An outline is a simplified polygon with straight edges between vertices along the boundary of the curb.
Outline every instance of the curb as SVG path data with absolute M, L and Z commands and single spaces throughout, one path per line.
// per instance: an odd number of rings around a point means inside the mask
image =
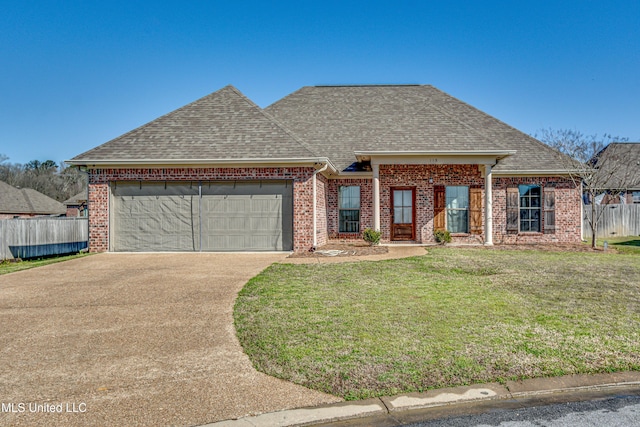
M 409 393 L 388 397 L 374 398 L 360 401 L 344 402 L 313 407 L 285 410 L 212 423 L 201 427 L 299 427 L 322 423 L 328 423 L 379 415 L 387 415 L 395 412 L 416 410 L 482 401 L 516 399 L 558 393 L 611 389 L 634 386 L 640 386 L 640 372 L 620 372 L 610 374 L 576 375 L 548 378 L 537 378 L 518 381 L 507 381 L 505 385 L 492 383 L 433 390 L 423 393 Z

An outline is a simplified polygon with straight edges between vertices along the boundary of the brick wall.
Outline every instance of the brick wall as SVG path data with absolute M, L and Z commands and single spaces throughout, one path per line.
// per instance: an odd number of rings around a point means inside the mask
M 581 241 L 580 223 L 581 217 L 581 202 L 580 191 L 570 179 L 557 177 L 515 177 L 513 178 L 494 178 L 493 183 L 493 212 L 494 242 L 508 244 L 551 243 L 577 243 Z M 555 188 L 555 232 L 550 234 L 538 233 L 507 233 L 506 228 L 506 197 L 507 187 L 520 185 L 518 184 L 529 184 L 540 185 L 542 189 Z M 544 231 L 544 215 L 542 215 L 542 228 Z
M 142 169 L 93 169 L 89 171 L 89 247 L 91 252 L 103 252 L 109 250 L 109 183 L 116 181 L 173 181 L 240 180 L 283 179 L 293 181 L 294 204 L 293 209 L 294 222 L 293 227 L 293 245 L 295 251 L 305 251 L 311 248 L 313 241 L 312 231 L 313 217 L 312 204 L 313 190 L 311 177 L 314 169 L 310 167 L 292 167 L 290 168 L 164 168 Z M 323 238 L 323 233 L 319 233 L 319 238 L 326 242 L 326 230 Z M 323 193 L 320 183 L 318 193 Z M 318 181 L 323 182 L 321 177 Z
M 99 177 L 95 175 L 91 171 L 89 174 L 88 197 L 89 221 L 89 252 L 106 252 L 109 248 L 109 193 L 108 182 L 100 179 L 103 175 Z
M 327 224 L 329 237 L 333 239 L 356 240 L 362 239 L 361 233 L 364 229 L 373 227 L 373 188 L 371 179 L 330 179 L 328 185 L 328 193 L 327 197 L 328 209 L 328 215 Z M 339 207 L 338 194 L 340 186 L 360 186 L 360 233 L 339 233 Z
M 580 202 L 579 191 L 569 179 L 550 177 L 526 178 L 493 178 L 493 207 L 494 243 L 525 243 L 580 242 Z M 308 251 L 313 243 L 313 195 L 312 178 L 313 168 L 294 167 L 290 168 L 176 168 L 154 169 L 91 169 L 89 176 L 89 228 L 90 250 L 95 253 L 109 250 L 109 182 L 133 180 L 166 181 L 233 180 L 287 179 L 294 182 L 294 206 L 293 243 L 295 251 Z M 391 187 L 407 186 L 416 188 L 416 241 L 423 243 L 434 242 L 433 236 L 434 198 L 433 188 L 437 185 L 451 185 L 484 186 L 484 179 L 477 165 L 380 165 L 381 219 L 382 242 L 390 242 Z M 506 187 L 525 183 L 554 186 L 556 194 L 556 232 L 552 234 L 532 233 L 507 234 L 506 229 Z M 324 245 L 331 239 L 361 240 L 361 233 L 339 233 L 338 214 L 338 187 L 345 185 L 359 185 L 361 189 L 361 204 L 360 221 L 361 231 L 368 227 L 373 227 L 373 191 L 371 179 L 327 179 L 318 173 L 316 186 L 318 246 Z M 455 235 L 454 242 L 483 242 L 483 235 Z
M 416 228 L 416 241 L 423 243 L 434 243 L 433 230 L 434 208 L 434 194 L 433 187 L 439 185 L 484 185 L 484 180 L 477 165 L 380 165 L 381 219 L 382 241 L 390 241 L 391 209 L 391 188 L 407 186 L 416 188 L 415 224 Z M 453 237 L 455 242 L 476 241 L 482 241 L 484 237 L 475 235 Z
M 317 205 L 316 209 L 317 215 L 317 246 L 325 245 L 328 241 L 328 230 L 327 226 L 328 206 L 327 200 L 328 186 L 328 179 L 320 173 L 316 175 L 316 201 Z
M 579 191 L 569 179 L 556 177 L 520 178 L 493 178 L 493 226 L 495 243 L 531 243 L 580 242 L 580 198 Z M 434 186 L 441 185 L 448 186 L 452 185 L 481 186 L 482 190 L 482 220 L 484 229 L 484 177 L 477 165 L 380 165 L 380 219 L 383 242 L 390 242 L 391 205 L 391 187 L 414 187 L 416 191 L 416 241 L 422 243 L 434 243 L 433 233 L 434 205 Z M 529 183 L 554 187 L 556 194 L 556 230 L 554 234 L 532 233 L 506 234 L 506 190 L 507 186 Z M 361 240 L 360 233 L 338 233 L 338 188 L 343 185 L 361 185 L 361 230 L 373 226 L 373 195 L 371 179 L 335 179 L 328 182 L 328 232 L 330 238 L 344 240 Z M 484 234 L 453 235 L 453 241 L 457 243 L 484 243 Z

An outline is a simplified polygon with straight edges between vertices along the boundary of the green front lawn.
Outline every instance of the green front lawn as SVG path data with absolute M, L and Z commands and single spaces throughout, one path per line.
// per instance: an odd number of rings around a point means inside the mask
M 0 261 L 0 275 L 46 265 L 82 257 L 90 255 L 86 253 L 80 253 L 78 254 L 55 257 L 41 258 L 32 260 L 12 261 L 7 260 L 3 261 Z
M 257 369 L 269 374 L 348 399 L 356 399 L 458 385 L 520 378 L 640 369 L 640 256 L 623 254 L 494 250 L 455 248 L 430 248 L 428 255 L 400 260 L 338 264 L 273 265 L 248 283 L 238 297 L 234 313 L 236 329 L 241 343 Z
M 598 248 L 602 249 L 605 241 L 607 241 L 610 248 L 615 248 L 618 252 L 627 253 L 631 253 L 640 254 L 640 236 L 634 236 L 632 237 L 615 237 L 602 239 L 600 238 L 596 239 L 596 243 Z M 591 239 L 587 240 L 586 244 L 591 245 Z

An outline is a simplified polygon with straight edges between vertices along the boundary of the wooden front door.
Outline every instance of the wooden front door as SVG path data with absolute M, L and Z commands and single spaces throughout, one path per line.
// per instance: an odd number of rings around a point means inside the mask
M 401 187 L 391 188 L 391 204 L 392 208 L 391 217 L 391 240 L 397 241 L 410 240 L 415 240 L 415 188 Z

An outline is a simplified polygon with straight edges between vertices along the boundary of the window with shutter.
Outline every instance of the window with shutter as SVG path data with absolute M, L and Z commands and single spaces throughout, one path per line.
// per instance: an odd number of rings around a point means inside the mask
M 507 222 L 506 226 L 507 232 L 513 232 L 517 233 L 519 230 L 519 187 L 508 187 L 507 190 L 506 206 Z
M 469 186 L 448 186 L 445 188 L 446 208 L 447 213 L 446 218 L 446 229 L 452 233 L 469 233 Z
M 445 230 L 446 205 L 445 192 L 445 186 L 434 186 L 434 231 L 441 230 Z
M 541 208 L 542 204 L 541 195 L 541 187 L 538 185 L 523 184 L 519 185 L 520 223 L 519 232 L 541 232 Z
M 544 221 L 543 225 L 545 234 L 551 234 L 555 233 L 556 226 L 555 223 L 555 188 L 544 188 Z

